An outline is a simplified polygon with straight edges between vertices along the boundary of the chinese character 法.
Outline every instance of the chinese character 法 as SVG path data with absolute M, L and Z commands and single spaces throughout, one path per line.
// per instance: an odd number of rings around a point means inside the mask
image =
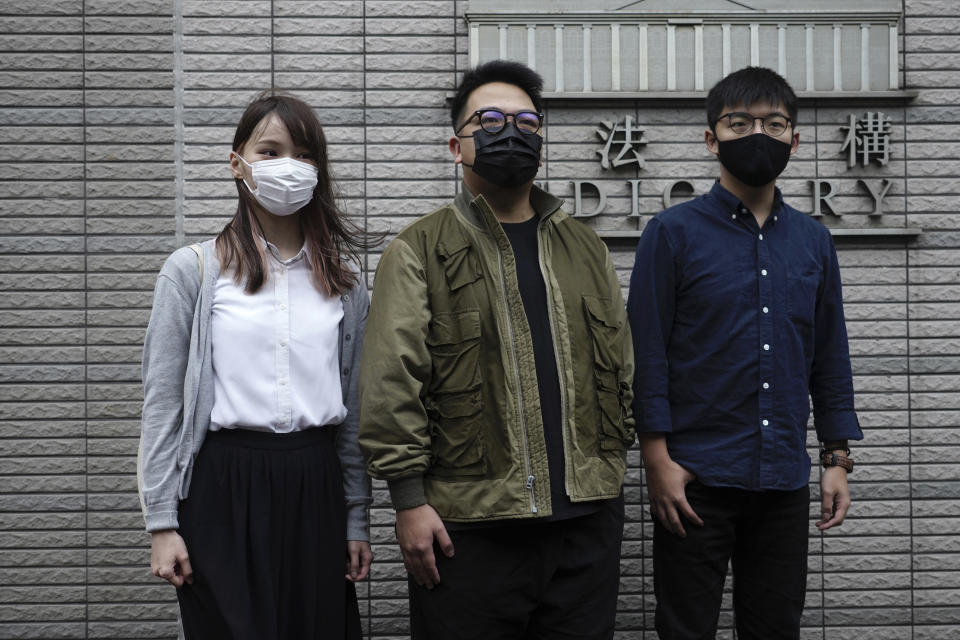
M 602 121 L 603 129 L 597 129 L 597 134 L 605 143 L 603 150 L 596 150 L 601 159 L 601 165 L 604 170 L 615 168 L 635 162 L 641 170 L 644 166 L 644 160 L 640 157 L 638 149 L 633 146 L 646 144 L 642 130 L 635 125 L 631 116 L 626 116 L 624 124 Z M 619 153 L 614 157 L 610 158 L 611 148 L 614 144 L 619 146 Z

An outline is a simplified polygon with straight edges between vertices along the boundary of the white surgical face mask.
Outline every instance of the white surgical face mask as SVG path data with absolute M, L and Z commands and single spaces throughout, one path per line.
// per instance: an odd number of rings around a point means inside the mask
M 284 216 L 293 214 L 311 201 L 318 179 L 317 167 L 291 158 L 280 158 L 264 160 L 249 163 L 238 154 L 235 155 L 252 170 L 252 177 L 257 187 L 254 191 L 244 178 L 244 183 L 256 199 L 266 210 L 275 215 Z

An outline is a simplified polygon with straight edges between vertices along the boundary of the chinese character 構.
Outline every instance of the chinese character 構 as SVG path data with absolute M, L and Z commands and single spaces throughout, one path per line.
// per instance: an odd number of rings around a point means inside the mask
M 859 159 L 864 168 L 872 160 L 883 166 L 887 165 L 889 159 L 891 128 L 891 120 L 882 112 L 867 112 L 859 119 L 853 114 L 849 115 L 849 124 L 839 128 L 847 134 L 840 151 L 848 154 L 847 167 L 854 167 Z
M 596 150 L 601 159 L 601 165 L 604 170 L 615 168 L 635 162 L 641 170 L 644 166 L 644 161 L 635 145 L 646 144 L 643 133 L 633 122 L 632 117 L 627 115 L 623 125 L 605 121 L 601 122 L 603 129 L 597 129 L 598 136 L 606 142 L 602 150 Z M 612 145 L 619 145 L 619 152 L 614 158 L 610 157 Z

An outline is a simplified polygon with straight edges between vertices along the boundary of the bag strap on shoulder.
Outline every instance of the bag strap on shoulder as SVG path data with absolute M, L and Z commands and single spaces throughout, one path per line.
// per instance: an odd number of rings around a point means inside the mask
M 198 264 L 198 268 L 200 275 L 202 281 L 204 269 L 203 258 L 203 254 L 202 247 L 198 244 L 193 244 L 189 247 L 197 254 Z

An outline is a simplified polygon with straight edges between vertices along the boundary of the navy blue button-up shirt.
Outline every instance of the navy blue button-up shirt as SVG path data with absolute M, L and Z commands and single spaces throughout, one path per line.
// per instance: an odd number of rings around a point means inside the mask
M 809 481 L 810 459 L 806 451 L 806 429 L 812 396 L 816 431 L 821 441 L 862 438 L 854 407 L 852 377 L 843 311 L 839 267 L 830 232 L 813 218 L 784 204 L 779 189 L 770 215 L 761 229 L 750 211 L 718 182 L 708 194 L 664 211 L 649 222 L 640 238 L 630 285 L 628 307 L 636 358 L 634 413 L 638 432 L 665 432 L 669 455 L 706 485 L 758 490 L 800 488 Z

